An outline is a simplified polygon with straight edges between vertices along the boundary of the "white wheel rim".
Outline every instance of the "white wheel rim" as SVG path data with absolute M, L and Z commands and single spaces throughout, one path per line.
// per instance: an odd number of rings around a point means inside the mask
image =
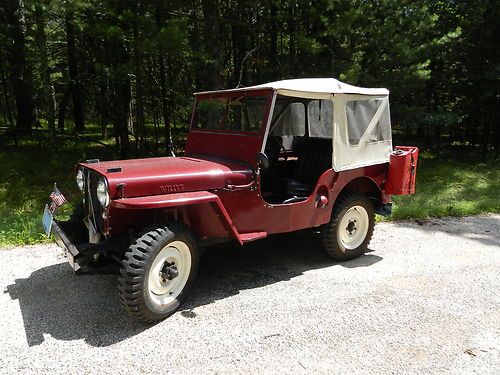
M 158 305 L 164 305 L 168 304 L 177 298 L 185 287 L 189 277 L 191 266 L 191 254 L 188 245 L 181 241 L 173 241 L 164 247 L 158 254 L 154 260 L 149 272 L 148 279 L 148 290 L 151 300 Z M 170 264 L 174 264 L 179 274 L 170 280 L 162 277 L 162 270 L 167 261 Z
M 357 205 L 348 209 L 343 216 L 338 227 L 338 236 L 342 250 L 353 250 L 359 247 L 364 241 L 368 232 L 369 222 L 368 213 L 364 207 Z

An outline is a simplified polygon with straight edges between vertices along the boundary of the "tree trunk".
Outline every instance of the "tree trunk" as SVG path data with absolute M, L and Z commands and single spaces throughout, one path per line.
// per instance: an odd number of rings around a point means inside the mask
M 3 121 L 4 126 L 7 126 L 8 124 L 7 114 L 5 109 L 4 106 L 3 102 L 0 98 L 0 109 L 2 113 Z
M 11 42 L 7 44 L 6 56 L 7 55 L 10 79 L 13 90 L 17 110 L 16 119 L 16 127 L 20 129 L 31 129 L 35 119 L 34 110 L 32 72 L 26 56 L 26 51 L 24 27 L 24 18 L 22 14 L 22 6 L 19 0 L 9 0 L 3 2 L 6 22 L 7 36 Z
M 167 155 L 174 155 L 173 149 L 173 145 L 170 126 L 169 111 L 169 106 L 168 99 L 166 91 L 166 75 L 164 57 L 164 53 L 161 47 L 158 50 L 158 56 L 160 72 L 160 81 L 161 97 L 162 109 L 164 121 L 164 128 L 166 151 Z M 156 7 L 156 19 L 158 31 L 160 31 L 162 25 L 164 21 L 163 18 L 161 6 L 161 1 L 157 0 Z
M 138 150 L 140 154 L 144 154 L 146 137 L 145 130 L 144 108 L 143 97 L 143 85 L 142 54 L 140 50 L 140 35 L 139 26 L 141 23 L 142 5 L 140 0 L 135 5 L 135 12 L 136 16 L 134 19 L 133 31 L 134 39 L 134 59 L 135 83 L 135 127 L 136 135 L 139 141 L 139 145 Z
M 289 61 L 288 65 L 290 70 L 290 67 L 294 67 L 296 58 L 295 32 L 295 20 L 294 9 L 296 0 L 291 0 L 290 2 L 288 18 L 288 22 L 289 46 Z
M 71 92 L 69 85 L 64 91 L 63 95 L 59 103 L 58 108 L 58 119 L 57 128 L 60 130 L 64 130 L 65 126 L 65 120 L 67 107 Z
M 101 134 L 102 138 L 106 139 L 108 135 L 107 132 L 107 126 L 109 122 L 109 101 L 107 97 L 107 84 L 108 80 L 107 77 L 100 76 L 98 85 L 99 89 L 99 93 L 97 96 L 97 101 L 95 107 L 99 118 L 99 122 L 101 126 Z
M 233 82 L 232 86 L 234 87 L 240 84 L 244 86 L 244 82 L 246 82 L 246 74 L 245 74 L 243 61 L 247 48 L 247 33 L 241 25 L 245 23 L 244 18 L 244 6 L 238 1 L 233 11 L 232 17 L 233 23 L 231 28 L 232 38 L 232 47 L 233 69 Z M 240 83 L 240 76 L 242 81 Z
M 279 29 L 277 21 L 277 12 L 278 10 L 275 1 L 271 1 L 270 6 L 270 15 L 271 19 L 270 24 L 270 58 L 269 58 L 271 69 L 271 77 L 274 77 L 270 80 L 277 79 L 280 75 L 280 69 L 278 57 L 278 33 Z
M 10 98 L 8 94 L 7 85 L 7 81 L 5 73 L 4 65 L 0 54 L 0 74 L 2 81 L 2 89 L 4 97 L 5 103 L 5 109 L 9 124 L 10 127 L 14 127 L 14 123 L 11 109 L 10 104 Z M 6 126 L 7 124 L 7 119 L 6 121 Z
M 218 7 L 214 6 L 213 2 L 209 0 L 202 0 L 202 5 L 204 20 L 204 41 L 205 51 L 209 60 L 205 65 L 205 82 L 207 85 L 207 89 L 218 89 L 222 88 L 221 64 L 220 64 L 222 52 L 220 48 L 220 45 L 222 38 L 220 38 L 220 28 L 218 18 Z
M 40 65 L 42 85 L 46 110 L 47 120 L 49 129 L 54 129 L 55 125 L 55 94 L 50 81 L 50 75 L 48 63 L 47 44 L 45 30 L 45 22 L 42 4 L 38 1 L 35 5 L 36 38 L 37 43 L 40 56 Z
M 82 98 L 81 91 L 81 86 L 78 69 L 76 54 L 76 42 L 75 37 L 74 16 L 73 11 L 67 10 L 65 16 L 65 20 L 67 43 L 68 64 L 69 72 L 69 82 L 73 105 L 73 111 L 75 127 L 75 132 L 80 132 L 85 130 Z
M 127 122 L 129 113 L 130 93 L 130 84 L 129 79 L 125 80 L 120 77 L 114 83 L 115 88 L 113 98 L 113 126 L 115 137 L 119 146 L 120 154 L 121 158 L 126 159 L 130 156 L 130 144 L 128 134 L 128 129 Z

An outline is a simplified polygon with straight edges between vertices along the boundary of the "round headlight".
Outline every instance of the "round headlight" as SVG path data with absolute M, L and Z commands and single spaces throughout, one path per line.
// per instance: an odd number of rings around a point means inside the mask
M 84 190 L 84 173 L 82 168 L 79 168 L 77 172 L 76 178 L 76 182 L 79 189 L 82 191 Z
M 107 207 L 109 203 L 109 195 L 107 183 L 106 179 L 104 177 L 99 180 L 97 187 L 97 197 L 100 203 L 103 207 Z

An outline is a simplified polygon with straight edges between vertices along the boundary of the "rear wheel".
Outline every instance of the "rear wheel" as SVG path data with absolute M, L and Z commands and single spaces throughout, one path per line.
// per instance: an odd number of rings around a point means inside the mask
M 365 194 L 357 192 L 349 192 L 341 196 L 337 202 L 332 213 L 331 221 L 322 227 L 323 244 L 327 253 L 334 259 L 339 260 L 349 260 L 357 257 L 365 253 L 372 236 L 374 228 L 374 212 L 372 204 Z
M 181 224 L 173 222 L 150 230 L 141 235 L 130 247 L 123 260 L 119 280 L 119 288 L 121 301 L 127 311 L 133 315 L 145 321 L 152 322 L 161 320 L 175 312 L 187 294 L 195 279 L 198 266 L 198 255 L 194 239 L 188 228 Z

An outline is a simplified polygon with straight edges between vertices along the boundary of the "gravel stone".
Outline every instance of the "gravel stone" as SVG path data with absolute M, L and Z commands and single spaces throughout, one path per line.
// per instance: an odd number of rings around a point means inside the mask
M 377 223 L 369 253 L 346 263 L 335 263 L 321 250 L 319 235 L 308 231 L 276 236 L 244 246 L 226 245 L 207 250 L 202 259 L 199 277 L 192 292 L 179 311 L 166 320 L 155 325 L 144 324 L 129 317 L 121 307 L 116 286 L 117 276 L 112 274 L 74 275 L 60 248 L 54 245 L 40 245 L 2 249 L 3 262 L 0 277 L 0 349 L 0 374 L 128 374 L 135 373 L 182 374 L 500 374 L 500 215 L 482 215 L 477 217 L 434 219 L 416 222 Z

